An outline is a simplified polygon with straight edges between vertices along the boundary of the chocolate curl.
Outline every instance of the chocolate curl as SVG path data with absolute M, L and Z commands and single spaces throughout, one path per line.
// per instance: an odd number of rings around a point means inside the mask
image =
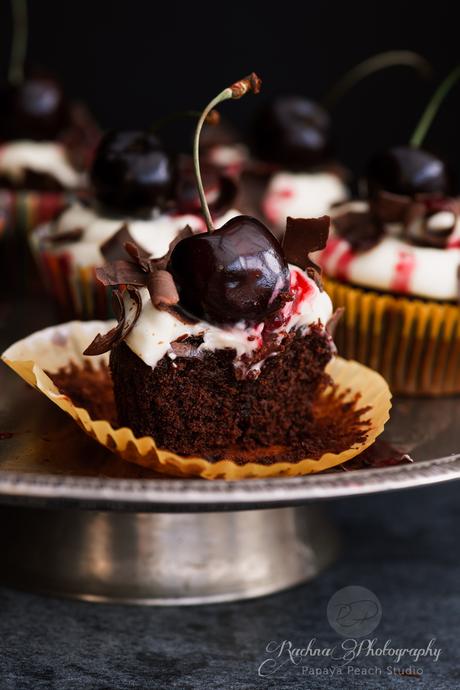
M 133 262 L 125 260 L 119 260 L 112 263 L 107 264 L 101 267 L 96 268 L 96 277 L 105 287 L 109 286 L 132 285 L 138 287 L 146 286 L 146 273 L 140 266 Z
M 381 239 L 384 234 L 384 226 L 378 219 L 375 214 L 370 211 L 351 211 L 345 210 L 345 212 L 334 216 L 334 228 L 338 236 L 346 240 L 354 251 L 366 251 L 374 247 Z
M 175 305 L 179 302 L 179 297 L 173 277 L 167 270 L 154 270 L 148 274 L 147 281 L 147 285 L 152 303 L 157 309 L 166 310 Z
M 113 291 L 113 297 L 114 309 L 117 315 L 118 321 L 117 325 L 107 333 L 103 335 L 98 334 L 86 349 L 83 354 L 87 356 L 91 356 L 100 355 L 108 351 L 115 345 L 122 341 L 131 331 L 140 315 L 142 307 L 142 300 L 140 294 L 136 288 L 129 288 L 122 293 L 118 290 Z
M 49 244 L 54 245 L 67 242 L 78 242 L 83 237 L 84 231 L 82 228 L 76 228 L 74 229 L 55 233 L 51 234 L 46 237 L 46 242 Z
M 133 241 L 129 241 L 124 244 L 124 249 L 135 262 L 140 266 L 143 271 L 147 272 L 151 270 L 151 259 L 149 259 L 149 254 L 142 249 Z
M 405 222 L 408 206 L 413 202 L 409 196 L 395 194 L 384 191 L 379 191 L 374 197 L 370 199 L 369 205 L 371 213 L 377 217 L 382 223 L 390 223 Z
M 125 222 L 116 233 L 103 244 L 101 246 L 101 252 L 106 262 L 112 262 L 126 258 L 125 243 L 134 243 L 134 240 L 129 231 L 128 225 Z M 149 255 L 139 248 L 145 258 Z
M 310 269 L 316 273 L 318 278 L 322 270 L 309 258 L 309 253 L 323 249 L 326 245 L 329 233 L 330 221 L 329 216 L 321 216 L 323 217 L 306 219 L 287 217 L 286 230 L 283 238 L 282 245 L 285 255 L 288 261 L 306 270 Z

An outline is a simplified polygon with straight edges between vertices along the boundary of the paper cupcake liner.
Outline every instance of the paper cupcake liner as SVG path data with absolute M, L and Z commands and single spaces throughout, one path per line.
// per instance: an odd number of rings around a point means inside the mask
M 456 305 L 376 293 L 354 287 L 326 278 L 323 283 L 336 308 L 345 307 L 345 313 L 335 332 L 334 338 L 340 354 L 345 357 L 354 359 L 383 374 L 394 394 L 436 396 L 460 393 L 460 309 Z
M 27 234 L 35 227 L 50 220 L 70 202 L 74 198 L 74 194 L 66 192 L 15 191 L 5 190 L 0 190 L 0 206 L 6 214 L 9 226 L 12 230 L 24 234 L 27 238 Z
M 24 288 L 35 287 L 38 283 L 35 265 L 31 257 L 28 239 L 30 233 L 34 227 L 51 219 L 65 207 L 73 197 L 72 193 L 64 192 L 45 192 L 0 190 L 0 212 L 5 219 L 3 233 L 0 230 L 0 252 L 2 260 L 2 271 L 8 276 L 8 281 L 14 283 L 14 288 Z
M 170 451 L 158 448 L 151 437 L 136 438 L 128 427 L 114 429 L 108 420 L 93 420 L 87 409 L 74 405 L 70 398 L 60 392 L 45 372 L 56 372 L 61 368 L 73 365 L 79 368 L 90 365 L 95 368 L 108 363 L 108 354 L 92 358 L 84 357 L 81 353 L 97 333 L 107 330 L 113 323 L 93 322 L 72 322 L 40 331 L 12 345 L 2 356 L 3 361 L 26 381 L 45 395 L 75 420 L 86 433 L 125 460 L 172 476 L 235 480 L 245 478 L 301 475 L 319 472 L 350 460 L 370 446 L 382 431 L 388 418 L 391 405 L 391 394 L 387 385 L 380 375 L 355 362 L 348 362 L 338 357 L 330 363 L 328 370 L 337 388 L 348 400 L 359 396 L 359 408 L 364 410 L 361 418 L 367 422 L 366 439 L 339 453 L 327 453 L 318 459 L 305 458 L 296 462 L 277 462 L 267 465 L 251 462 L 242 465 L 234 462 L 230 459 L 213 462 L 199 457 L 181 456 Z
M 48 236 L 49 225 L 45 224 L 36 228 L 30 236 L 30 245 L 44 285 L 48 293 L 56 303 L 62 319 L 106 319 L 114 317 L 111 296 L 111 289 L 103 286 L 97 279 L 95 272 L 96 266 L 80 266 L 75 263 L 73 256 L 69 251 L 56 249 L 50 252 L 44 239 Z

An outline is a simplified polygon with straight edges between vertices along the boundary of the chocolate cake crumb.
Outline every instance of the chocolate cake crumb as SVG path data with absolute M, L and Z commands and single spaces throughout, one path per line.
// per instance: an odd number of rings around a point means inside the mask
M 75 406 L 82 407 L 88 410 L 91 418 L 95 420 L 102 419 L 108 420 L 113 425 L 117 425 L 117 420 L 114 401 L 113 385 L 107 365 L 102 364 L 98 367 L 92 366 L 89 362 L 85 362 L 82 368 L 72 363 L 67 367 L 59 369 L 58 372 L 46 372 L 60 392 L 68 396 Z

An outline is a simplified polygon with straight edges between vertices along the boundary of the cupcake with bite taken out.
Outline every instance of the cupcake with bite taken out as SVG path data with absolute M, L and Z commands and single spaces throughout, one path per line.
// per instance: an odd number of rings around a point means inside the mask
M 26 285 L 33 279 L 32 265 L 28 260 L 27 234 L 38 224 L 48 221 L 78 193 L 86 188 L 86 171 L 99 137 L 99 130 L 85 106 L 67 98 L 60 83 L 52 76 L 42 70 L 25 69 L 27 42 L 27 5 L 25 0 L 14 0 L 12 4 L 13 22 L 11 58 L 7 84 L 0 88 L 0 207 L 7 220 L 2 249 L 5 270 L 12 275 L 9 282 L 20 288 L 19 279 Z
M 105 135 L 96 152 L 90 173 L 93 201 L 74 201 L 55 220 L 34 230 L 31 236 L 32 247 L 48 289 L 64 314 L 81 318 L 108 318 L 111 314 L 111 294 L 96 279 L 95 269 L 106 261 L 112 261 L 124 256 L 123 244 L 127 242 L 135 244 L 143 256 L 157 260 L 167 254 L 170 245 L 187 226 L 194 232 L 204 231 L 206 225 L 196 211 L 196 194 L 190 194 L 188 166 L 182 165 L 179 174 L 175 158 L 164 147 L 154 134 L 140 131 L 114 131 Z M 208 177 L 208 190 L 214 212 L 226 218 L 236 214 L 229 209 L 237 188 L 232 183 L 210 173 Z
M 127 236 L 123 244 L 124 255 L 95 270 L 104 287 L 112 288 L 118 323 L 102 327 L 99 321 L 83 323 L 76 321 L 39 331 L 11 346 L 1 357 L 7 364 L 69 414 L 91 436 L 124 459 L 172 476 L 235 479 L 275 476 L 294 476 L 321 471 L 349 460 L 370 446 L 384 427 L 391 406 L 389 389 L 382 377 L 359 364 L 336 358 L 331 332 L 335 320 L 331 302 L 323 288 L 317 267 L 308 256 L 326 245 L 330 219 L 288 219 L 283 239 L 280 243 L 262 222 L 246 214 L 213 223 L 198 160 L 200 131 L 209 109 L 222 102 L 260 89 L 260 81 L 254 73 L 223 90 L 206 108 L 198 123 L 194 144 L 195 172 L 206 228 L 201 234 L 186 225 L 170 243 L 167 253 L 153 257 Z
M 325 246 L 329 227 L 328 217 L 306 220 L 289 218 L 282 245 L 257 218 L 237 215 L 215 229 L 206 201 L 198 162 L 197 179 L 207 230 L 196 235 L 189 227 L 160 260 L 144 257 L 133 243 L 125 243 L 127 259 L 108 264 L 96 271 L 103 285 L 115 287 L 118 325 L 104 335 L 98 335 L 84 354 L 99 355 L 110 350 L 110 363 L 119 423 L 130 428 L 136 437 L 151 436 L 159 447 L 180 454 L 224 458 L 241 450 L 267 453 L 267 448 L 282 450 L 286 461 L 315 456 L 323 443 L 330 443 L 329 452 L 339 452 L 364 434 L 358 422 L 347 426 L 349 437 L 315 439 L 313 406 L 332 381 L 325 370 L 336 351 L 328 328 L 332 315 L 332 302 L 322 287 L 317 267 L 308 259 L 308 253 Z M 259 88 L 259 79 L 254 74 L 220 93 L 217 103 Z M 206 110 L 197 127 L 194 159 L 198 160 L 199 135 Z

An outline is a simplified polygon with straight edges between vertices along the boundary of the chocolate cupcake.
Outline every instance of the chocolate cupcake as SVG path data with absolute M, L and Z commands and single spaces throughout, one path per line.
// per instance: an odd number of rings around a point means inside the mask
M 48 220 L 67 203 L 71 195 L 85 187 L 86 183 L 85 172 L 99 135 L 98 129 L 84 106 L 67 100 L 59 83 L 52 77 L 42 74 L 36 74 L 23 80 L 20 84 L 3 88 L 0 95 L 0 203 L 10 216 L 10 224 L 15 230 L 27 232 L 38 223 Z
M 130 428 L 137 437 L 152 436 L 158 446 L 183 455 L 211 455 L 222 459 L 231 448 L 255 449 L 276 446 L 293 447 L 302 455 L 315 451 L 312 433 L 313 405 L 331 382 L 324 370 L 336 351 L 327 326 L 332 316 L 332 304 L 322 287 L 316 267 L 308 258 L 309 252 L 325 246 L 329 225 L 328 217 L 315 220 L 288 219 L 282 247 L 259 219 L 237 215 L 215 230 L 206 201 L 199 165 L 196 174 L 207 230 L 197 235 L 188 228 L 163 259 L 145 258 L 131 242 L 124 245 L 132 261 L 118 261 L 96 270 L 103 285 L 116 287 L 118 325 L 104 336 L 97 336 L 84 354 L 97 356 L 111 349 L 110 363 L 119 423 Z M 259 81 L 254 75 L 223 92 L 226 98 L 237 97 L 249 89 L 258 89 Z M 194 161 L 198 160 L 199 134 L 206 110 L 197 127 Z
M 178 173 L 175 159 L 152 133 L 136 131 L 119 131 L 106 133 L 96 152 L 90 174 L 94 199 L 90 202 L 75 201 L 50 223 L 36 228 L 31 236 L 32 247 L 48 289 L 64 314 L 81 318 L 107 318 L 112 315 L 110 293 L 96 279 L 95 269 L 106 261 L 124 257 L 123 244 L 128 241 L 137 245 L 143 256 L 158 259 L 167 254 L 171 242 L 188 226 L 195 232 L 205 231 L 204 221 L 196 212 L 196 194 L 190 194 L 186 166 L 182 164 Z M 213 177 L 209 182 L 209 192 L 213 199 L 213 210 L 225 220 L 235 214 L 229 207 L 234 198 L 236 189 L 232 183 L 222 194 L 221 180 Z
M 119 325 L 109 336 L 97 341 L 87 350 L 87 354 L 98 354 L 111 347 L 111 368 L 120 423 L 130 427 L 137 436 L 150 435 L 161 446 L 182 454 L 203 454 L 211 447 L 217 451 L 233 446 L 256 447 L 274 444 L 302 446 L 302 437 L 308 434 L 308 422 L 312 420 L 312 404 L 331 381 L 324 370 L 335 351 L 326 326 L 332 315 L 332 304 L 314 274 L 288 263 L 281 247 L 260 222 L 247 216 L 236 216 L 211 234 L 189 235 L 178 242 L 169 256 L 160 263 L 135 256 L 136 262 L 118 262 L 98 270 L 103 283 L 118 286 L 123 283 L 129 284 L 128 292 L 116 293 L 120 304 Z M 304 256 L 306 260 L 309 240 L 319 247 L 327 234 L 328 220 L 306 221 L 289 219 L 285 243 L 287 248 L 300 233 L 304 236 Z
M 2 356 L 6 363 L 73 417 L 86 432 L 126 460 L 172 475 L 227 479 L 304 474 L 321 471 L 350 459 L 374 442 L 388 418 L 391 395 L 382 377 L 360 365 L 337 359 L 330 331 L 334 323 L 331 301 L 323 289 L 316 265 L 309 258 L 309 253 L 325 246 L 330 219 L 288 219 L 282 245 L 256 217 L 236 215 L 216 230 L 208 207 L 198 159 L 199 133 L 207 113 L 220 102 L 259 88 L 260 80 L 253 74 L 221 92 L 206 108 L 198 124 L 194 147 L 197 184 L 207 230 L 196 234 L 188 226 L 171 242 L 167 255 L 153 259 L 131 241 L 124 242 L 126 256 L 95 270 L 104 287 L 113 287 L 118 323 L 104 334 L 103 322 L 73 322 L 36 333 L 10 347 Z M 82 355 L 82 343 L 91 343 Z
M 460 199 L 453 197 L 448 171 L 443 161 L 426 151 L 409 147 L 395 147 L 374 157 L 369 166 L 367 176 L 368 199 L 339 204 L 332 212 L 332 236 L 318 260 L 328 278 L 326 284 L 336 307 L 344 307 L 346 311 L 336 336 L 341 353 L 373 367 L 384 375 L 393 391 L 398 393 L 438 395 L 460 392 L 460 313 L 458 308 L 460 252 Z

